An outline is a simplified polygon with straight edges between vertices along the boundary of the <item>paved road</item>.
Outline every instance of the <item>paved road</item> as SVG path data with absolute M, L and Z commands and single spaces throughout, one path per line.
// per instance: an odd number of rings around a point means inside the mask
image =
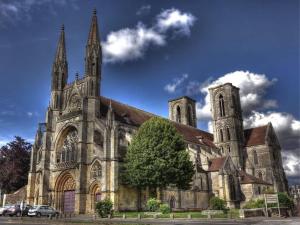
M 279 219 L 273 219 L 257 218 L 241 220 L 202 220 L 200 221 L 195 219 L 193 220 L 177 220 L 169 221 L 171 220 L 148 219 L 144 219 L 139 221 L 135 220 L 126 219 L 126 221 L 122 220 L 112 220 L 98 221 L 91 224 L 92 220 L 79 222 L 78 220 L 74 219 L 72 221 L 54 220 L 50 220 L 47 218 L 26 218 L 21 220 L 20 218 L 0 217 L 0 224 L 6 225 L 13 225 L 24 224 L 28 225 L 47 224 L 61 225 L 68 224 L 85 225 L 98 224 L 105 225 L 112 224 L 110 225 L 121 224 L 142 224 L 146 225 L 146 224 L 169 225 L 209 225 L 213 224 L 220 225 L 300 225 L 300 218 L 298 217 L 283 219 L 277 218 Z

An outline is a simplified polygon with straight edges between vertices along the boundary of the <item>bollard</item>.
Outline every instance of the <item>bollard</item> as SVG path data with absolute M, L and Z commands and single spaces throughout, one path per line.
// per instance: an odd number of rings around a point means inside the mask
M 207 216 L 208 219 L 211 219 L 212 217 L 210 213 L 208 213 Z
M 192 219 L 192 218 L 191 214 L 188 214 L 187 217 L 188 219 Z
M 154 214 L 153 217 L 155 219 L 159 218 L 158 217 L 157 214 Z
M 138 213 L 138 219 L 141 220 L 141 215 L 142 214 Z
M 126 219 L 126 214 L 124 212 L 122 218 L 125 219 Z
M 170 215 L 170 219 L 174 220 L 172 219 L 174 219 L 174 214 L 172 212 Z
M 108 214 L 108 219 L 111 219 L 112 218 L 111 214 Z
M 96 215 L 94 213 L 93 218 L 93 220 L 96 220 Z

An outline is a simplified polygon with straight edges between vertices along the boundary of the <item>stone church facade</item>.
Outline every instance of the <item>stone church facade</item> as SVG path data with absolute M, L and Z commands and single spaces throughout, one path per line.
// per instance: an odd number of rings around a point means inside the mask
M 141 124 L 155 115 L 122 103 L 101 96 L 101 78 L 102 54 L 96 12 L 94 12 L 86 46 L 85 65 L 85 74 L 80 79 L 77 74 L 75 81 L 68 83 L 68 67 L 65 43 L 65 32 L 62 28 L 52 69 L 51 100 L 47 110 L 45 123 L 39 124 L 31 155 L 31 162 L 27 188 L 27 201 L 31 204 L 48 204 L 63 212 L 82 213 L 93 213 L 96 201 L 109 197 L 113 201 L 115 210 L 137 210 L 137 191 L 123 184 L 120 178 L 121 168 L 129 143 Z M 272 187 L 277 191 L 287 191 L 287 183 L 281 160 L 281 149 L 275 131 L 270 123 L 265 126 L 244 130 L 243 125 L 242 111 L 240 103 L 239 89 L 229 83 L 210 89 L 211 107 L 213 122 L 213 134 L 197 129 L 196 113 L 194 100 L 186 96 L 169 101 L 169 118 L 184 139 L 191 159 L 195 166 L 195 174 L 190 190 L 179 190 L 175 187 L 169 187 L 161 192 L 162 201 L 167 203 L 174 209 L 204 209 L 208 207 L 209 198 L 214 195 L 224 199 L 230 207 L 239 207 L 241 203 L 260 195 L 265 188 Z M 149 190 L 143 190 L 141 202 L 144 207 L 150 194 Z

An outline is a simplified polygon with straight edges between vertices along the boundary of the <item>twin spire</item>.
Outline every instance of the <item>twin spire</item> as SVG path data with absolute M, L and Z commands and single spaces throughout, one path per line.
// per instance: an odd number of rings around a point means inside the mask
M 95 76 L 99 75 L 94 73 L 96 70 L 98 74 L 100 72 L 99 68 L 92 68 L 95 66 L 99 66 L 102 64 L 96 62 L 101 60 L 101 49 L 99 33 L 97 18 L 97 14 L 96 9 L 94 9 L 90 28 L 86 47 L 85 68 L 86 68 L 85 75 L 88 76 Z M 56 71 L 59 69 L 57 68 L 63 65 L 67 66 L 66 46 L 65 41 L 65 28 L 63 24 L 62 26 L 58 44 L 54 61 L 54 66 L 53 70 Z M 64 74 L 65 77 L 68 74 Z

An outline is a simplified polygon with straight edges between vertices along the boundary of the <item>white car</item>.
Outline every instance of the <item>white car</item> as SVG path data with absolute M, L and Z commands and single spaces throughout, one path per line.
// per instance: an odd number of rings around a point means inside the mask
M 38 217 L 45 216 L 55 216 L 59 215 L 59 212 L 50 206 L 46 205 L 35 205 L 37 206 L 33 206 L 30 210 L 29 208 L 28 215 L 29 216 L 34 216 Z
M 0 207 L 0 216 L 6 215 L 4 214 L 8 211 L 6 210 L 12 206 L 13 205 L 6 205 L 2 207 Z

